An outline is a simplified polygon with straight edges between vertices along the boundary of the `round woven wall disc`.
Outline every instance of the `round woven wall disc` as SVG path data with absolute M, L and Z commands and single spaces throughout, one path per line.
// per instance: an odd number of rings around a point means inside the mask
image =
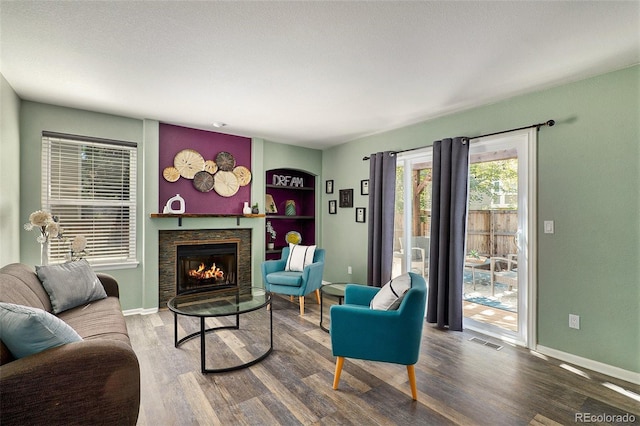
M 205 161 L 201 154 L 192 149 L 186 149 L 179 152 L 174 158 L 174 166 L 179 172 L 181 176 L 187 179 L 193 179 L 196 173 L 204 170 Z
M 214 174 L 218 171 L 218 167 L 214 160 L 206 160 L 205 163 L 204 170 L 208 172 L 213 175 Z
M 212 190 L 214 186 L 214 176 L 206 171 L 200 171 L 195 174 L 193 181 L 193 184 L 196 189 L 201 192 L 208 192 Z
M 214 190 L 221 196 L 226 197 L 230 197 L 234 195 L 238 192 L 240 186 L 237 178 L 233 172 L 227 171 L 218 171 L 214 176 Z
M 180 174 L 178 170 L 174 167 L 172 166 L 168 166 L 170 167 L 166 167 L 163 171 L 163 176 L 166 181 L 171 182 L 175 182 L 180 178 Z
M 243 166 L 238 166 L 233 169 L 233 173 L 235 174 L 238 179 L 239 185 L 241 186 L 245 186 L 249 184 L 252 176 L 250 171 L 247 167 Z
M 235 167 L 236 163 L 235 159 L 233 155 L 227 152 L 221 151 L 223 152 L 218 153 L 215 160 L 219 170 L 226 171 L 233 171 L 234 167 Z

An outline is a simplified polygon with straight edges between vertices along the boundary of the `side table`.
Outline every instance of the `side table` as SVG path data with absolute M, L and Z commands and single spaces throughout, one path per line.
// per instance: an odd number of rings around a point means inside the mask
M 343 300 L 344 300 L 345 290 L 347 283 L 332 283 L 323 285 L 320 289 L 320 328 L 326 332 L 329 332 L 329 329 L 323 326 L 323 300 L 325 294 L 334 297 L 338 299 L 338 304 L 342 304 Z

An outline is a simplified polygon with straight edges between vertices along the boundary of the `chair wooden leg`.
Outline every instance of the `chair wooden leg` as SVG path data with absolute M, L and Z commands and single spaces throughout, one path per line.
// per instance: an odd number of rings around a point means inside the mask
M 303 316 L 304 314 L 304 296 L 300 296 L 299 298 L 300 310 L 300 315 Z
M 290 302 L 293 302 L 294 300 L 294 296 L 292 295 L 290 295 Z
M 413 400 L 417 401 L 417 389 L 414 365 L 407 365 L 407 369 L 412 395 Z
M 319 289 L 316 289 L 315 291 L 316 299 L 319 306 L 320 304 L 320 294 Z
M 344 361 L 344 357 L 338 356 L 336 362 L 335 372 L 334 376 L 333 389 L 337 390 Z

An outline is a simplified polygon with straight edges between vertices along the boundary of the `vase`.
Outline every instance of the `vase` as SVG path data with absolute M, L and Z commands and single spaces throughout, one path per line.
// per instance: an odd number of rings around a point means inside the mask
M 251 214 L 252 210 L 248 202 L 244 202 L 243 213 L 244 214 Z
M 41 258 L 40 265 L 44 266 L 48 265 L 48 245 L 49 247 L 48 241 L 46 241 L 41 243 Z
M 269 250 L 273 250 L 274 248 L 274 242 L 268 242 L 267 245 L 267 249 Z
M 295 216 L 296 214 L 296 204 L 294 200 L 287 200 L 285 204 L 285 215 L 288 216 Z

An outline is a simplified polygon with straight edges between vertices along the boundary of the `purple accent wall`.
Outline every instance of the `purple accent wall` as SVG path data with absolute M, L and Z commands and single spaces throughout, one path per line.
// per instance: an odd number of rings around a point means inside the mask
M 181 177 L 175 182 L 169 182 L 165 180 L 162 174 L 165 167 L 172 166 L 175 155 L 183 149 L 192 149 L 200 153 L 207 160 L 215 160 L 216 155 L 222 151 L 230 152 L 234 157 L 238 166 L 244 166 L 251 170 L 251 139 L 248 138 L 171 125 L 161 123 L 159 127 L 159 200 L 158 213 L 162 213 L 167 200 L 179 193 L 185 201 L 185 213 L 199 214 L 241 214 L 244 202 L 248 201 L 252 205 L 251 192 L 252 182 L 245 186 L 241 187 L 233 197 L 222 197 L 213 190 L 205 193 L 198 191 L 193 185 L 193 180 Z M 178 207 L 178 203 L 174 203 L 174 207 Z

